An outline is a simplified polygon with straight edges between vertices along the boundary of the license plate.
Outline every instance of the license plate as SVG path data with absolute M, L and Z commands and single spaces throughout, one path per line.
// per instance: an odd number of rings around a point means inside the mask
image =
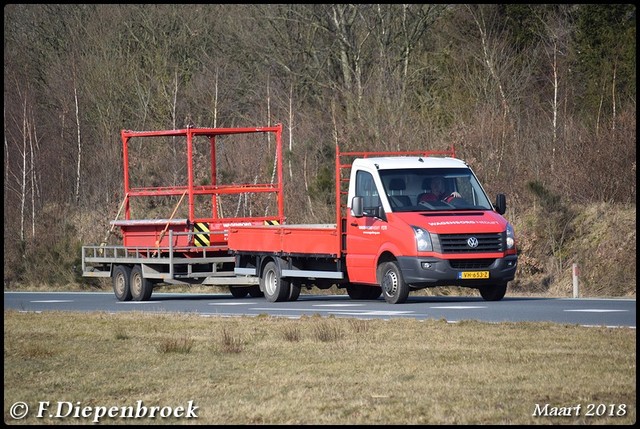
M 458 278 L 461 279 L 488 279 L 489 277 L 489 271 L 469 271 L 465 272 L 459 272 L 458 274 Z

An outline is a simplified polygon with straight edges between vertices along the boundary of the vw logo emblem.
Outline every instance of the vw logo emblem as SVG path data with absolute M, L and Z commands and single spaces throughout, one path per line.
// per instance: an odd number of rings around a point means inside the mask
M 479 243 L 477 238 L 475 237 L 470 237 L 467 241 L 467 245 L 471 248 L 475 248 L 477 247 Z

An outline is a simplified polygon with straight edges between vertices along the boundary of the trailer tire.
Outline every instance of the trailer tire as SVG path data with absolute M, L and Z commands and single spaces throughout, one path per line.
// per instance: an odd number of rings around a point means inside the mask
M 116 265 L 113 270 L 112 284 L 114 293 L 118 301 L 131 301 L 132 298 L 130 285 L 131 271 L 131 267 L 124 265 Z
M 261 289 L 264 293 L 266 299 L 270 302 L 281 302 L 289 299 L 291 292 L 290 282 L 288 280 L 282 279 L 279 268 L 275 262 L 271 261 L 266 264 L 260 277 Z
M 503 299 L 506 293 L 507 287 L 507 283 L 501 283 L 499 284 L 479 287 L 480 294 L 484 300 L 489 301 L 499 301 Z
M 135 301 L 148 301 L 152 294 L 154 285 L 153 282 L 148 279 L 145 279 L 142 272 L 142 269 L 140 265 L 136 265 L 131 269 L 130 280 L 130 289 L 131 299 Z
M 409 294 L 409 285 L 404 280 L 398 265 L 395 261 L 383 262 L 379 267 L 378 279 L 386 302 L 390 304 L 397 304 L 405 302 Z

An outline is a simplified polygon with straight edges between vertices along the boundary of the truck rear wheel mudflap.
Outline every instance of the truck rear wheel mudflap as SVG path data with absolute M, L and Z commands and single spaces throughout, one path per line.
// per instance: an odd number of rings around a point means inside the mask
M 501 258 L 478 260 L 477 268 L 456 268 L 451 264 L 459 261 L 470 262 L 474 260 L 452 260 L 429 257 L 401 257 L 397 258 L 404 280 L 414 289 L 441 286 L 459 286 L 476 288 L 481 286 L 507 282 L 514 279 L 517 266 L 517 255 L 509 255 Z M 481 272 L 487 272 L 489 277 L 481 279 L 461 279 L 459 274 L 468 271 Z M 467 262 L 466 266 L 473 266 Z

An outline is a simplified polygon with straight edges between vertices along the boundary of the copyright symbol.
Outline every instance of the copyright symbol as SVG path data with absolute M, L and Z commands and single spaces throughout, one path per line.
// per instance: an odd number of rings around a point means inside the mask
M 10 410 L 10 414 L 13 419 L 18 420 L 23 418 L 26 417 L 29 410 L 28 405 L 24 402 L 16 402 L 11 406 Z

